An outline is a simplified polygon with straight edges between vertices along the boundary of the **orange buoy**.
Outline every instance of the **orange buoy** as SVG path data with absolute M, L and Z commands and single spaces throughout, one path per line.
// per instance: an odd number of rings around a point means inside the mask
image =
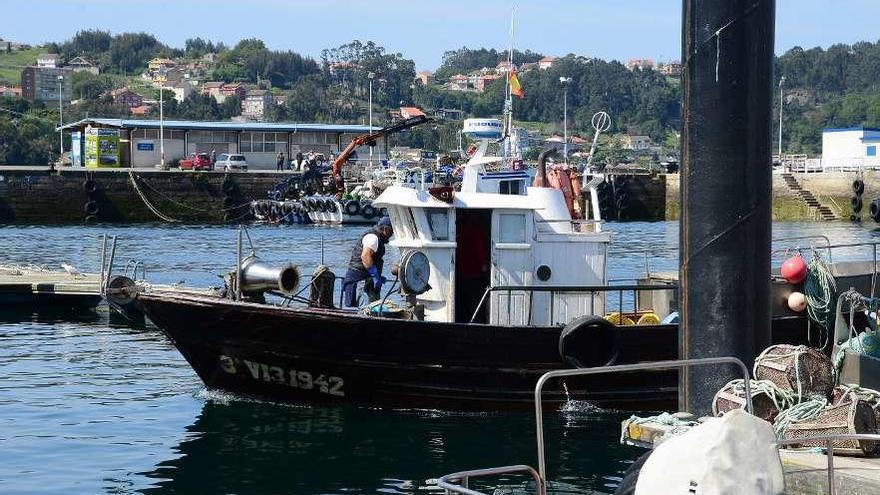
M 800 283 L 807 277 L 807 265 L 799 254 L 784 261 L 781 267 L 781 275 L 790 283 Z
M 792 311 L 799 312 L 803 312 L 807 305 L 806 299 L 804 294 L 800 292 L 793 292 L 788 296 L 787 301 L 788 306 Z

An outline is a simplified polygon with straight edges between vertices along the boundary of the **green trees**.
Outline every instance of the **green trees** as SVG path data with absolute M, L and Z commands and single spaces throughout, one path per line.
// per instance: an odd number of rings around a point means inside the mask
M 474 49 L 463 47 L 456 50 L 448 51 L 444 53 L 441 65 L 435 73 L 435 78 L 439 81 L 446 81 L 450 77 L 456 74 L 462 74 L 483 68 L 495 68 L 498 63 L 508 59 L 508 53 L 504 50 L 488 49 L 484 48 Z M 513 50 L 513 60 L 517 64 L 537 62 L 544 55 L 528 50 L 524 51 Z

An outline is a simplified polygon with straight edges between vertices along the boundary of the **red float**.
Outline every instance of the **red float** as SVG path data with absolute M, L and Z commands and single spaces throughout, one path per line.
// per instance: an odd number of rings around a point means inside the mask
M 790 283 L 800 283 L 807 277 L 807 265 L 800 255 L 796 255 L 784 261 L 781 267 L 781 275 Z

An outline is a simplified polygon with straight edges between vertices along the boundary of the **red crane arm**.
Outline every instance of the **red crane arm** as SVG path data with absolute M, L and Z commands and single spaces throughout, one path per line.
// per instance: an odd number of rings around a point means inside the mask
M 342 168 L 357 147 L 367 144 L 374 147 L 376 142 L 379 138 L 387 136 L 434 120 L 426 116 L 419 116 L 410 118 L 394 124 L 392 124 L 372 133 L 356 136 L 339 155 L 333 163 L 331 172 L 336 186 L 337 194 L 344 194 L 344 179 L 342 173 Z

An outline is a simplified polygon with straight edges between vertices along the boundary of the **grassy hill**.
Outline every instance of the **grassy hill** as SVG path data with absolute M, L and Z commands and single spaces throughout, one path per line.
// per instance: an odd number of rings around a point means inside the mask
M 21 67 L 29 65 L 34 65 L 39 54 L 43 52 L 43 47 L 34 47 L 28 50 L 14 51 L 8 54 L 4 49 L 0 49 L 0 84 L 8 84 L 19 85 L 21 76 Z

